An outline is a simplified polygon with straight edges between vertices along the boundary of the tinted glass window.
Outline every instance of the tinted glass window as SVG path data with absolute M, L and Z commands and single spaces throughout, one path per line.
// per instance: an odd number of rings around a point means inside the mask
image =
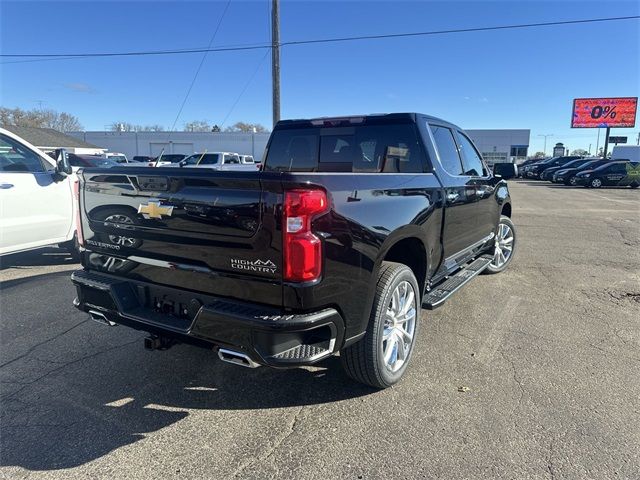
M 331 128 L 323 127 L 313 127 L 302 129 L 281 130 L 274 132 L 265 162 L 265 170 L 276 171 L 370 172 L 401 173 L 415 173 L 423 171 L 423 157 L 414 124 L 391 124 L 389 125 L 367 125 Z
M 460 145 L 460 150 L 462 154 L 462 164 L 464 167 L 464 171 L 465 175 L 470 175 L 474 177 L 482 177 L 486 175 L 482 161 L 482 158 L 467 136 L 460 132 L 458 132 L 458 142 Z
M 318 133 L 315 129 L 291 129 L 289 130 L 281 130 L 274 132 L 271 141 L 267 154 L 265 165 L 265 170 L 278 171 L 317 171 L 317 162 L 319 138 Z
M 204 165 L 210 165 L 217 164 L 219 160 L 219 155 L 217 154 L 203 154 L 205 155 L 198 156 L 199 163 L 197 164 Z M 200 157 L 202 157 L 201 159 L 200 161 Z
M 16 141 L 4 135 L 0 135 L 0 171 L 9 172 L 44 172 L 45 168 L 43 162 L 37 154 Z
M 451 175 L 462 175 L 464 174 L 458 150 L 451 130 L 445 127 L 435 125 L 431 125 L 430 128 L 434 138 L 435 142 L 443 168 Z
M 482 160 L 472 143 L 465 135 L 458 131 L 458 139 L 462 155 L 462 158 L 465 174 L 472 176 L 484 176 L 486 174 Z

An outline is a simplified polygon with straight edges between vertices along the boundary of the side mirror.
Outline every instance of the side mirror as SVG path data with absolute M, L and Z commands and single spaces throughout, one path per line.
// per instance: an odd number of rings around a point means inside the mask
M 179 162 L 179 166 L 181 167 L 185 167 L 187 165 L 187 161 L 186 160 L 182 160 Z
M 495 163 L 493 167 L 493 172 L 494 176 L 499 176 L 504 179 L 508 179 L 513 178 L 517 176 L 517 166 L 512 163 Z
M 72 174 L 72 168 L 70 164 L 67 152 L 65 149 L 55 149 L 56 170 L 55 168 L 56 173 L 64 177 Z

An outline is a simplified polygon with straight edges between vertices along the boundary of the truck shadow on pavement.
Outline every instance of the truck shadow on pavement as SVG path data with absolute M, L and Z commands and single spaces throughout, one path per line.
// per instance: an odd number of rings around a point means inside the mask
M 11 268 L 24 268 L 48 266 L 55 266 L 72 265 L 78 262 L 72 258 L 70 253 L 63 249 L 52 247 L 47 247 L 39 249 L 20 253 L 12 254 L 0 257 L 0 271 Z
M 254 370 L 221 363 L 213 352 L 180 344 L 165 352 L 143 350 L 143 334 L 123 327 L 106 327 L 92 321 L 71 306 L 72 292 L 67 278 L 53 275 L 49 278 L 38 277 L 30 285 L 20 282 L 2 290 L 5 296 L 16 290 L 33 297 L 28 288 L 70 290 L 70 298 L 63 297 L 60 305 L 49 306 L 27 319 L 14 314 L 3 316 L 2 331 L 10 330 L 9 346 L 2 354 L 0 365 L 0 422 L 2 426 L 0 466 L 17 466 L 32 471 L 52 470 L 76 467 L 97 459 L 121 447 L 132 444 L 199 411 L 203 438 L 228 434 L 229 425 L 237 424 L 239 436 L 249 436 L 252 432 L 242 431 L 243 419 L 252 417 L 248 411 L 320 404 L 372 394 L 374 390 L 353 382 L 343 372 L 336 357 L 328 359 L 317 368 L 280 370 L 260 368 Z M 63 319 L 43 338 L 37 334 L 38 324 L 50 318 L 51 312 Z M 19 332 L 34 328 L 34 334 L 16 335 L 10 328 L 14 321 Z M 223 423 L 219 425 L 220 411 L 226 411 Z M 196 440 L 185 437 L 184 441 L 194 441 L 193 448 L 199 448 Z

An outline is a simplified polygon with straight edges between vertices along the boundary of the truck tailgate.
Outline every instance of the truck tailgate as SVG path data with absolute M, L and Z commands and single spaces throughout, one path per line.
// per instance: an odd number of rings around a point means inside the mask
M 268 304 L 279 305 L 282 299 L 282 242 L 276 217 L 281 184 L 278 177 L 258 172 L 215 172 L 210 170 L 163 168 L 116 168 L 107 170 L 89 169 L 81 173 L 81 205 L 84 242 L 88 252 L 85 256 L 85 267 L 123 277 L 210 294 Z

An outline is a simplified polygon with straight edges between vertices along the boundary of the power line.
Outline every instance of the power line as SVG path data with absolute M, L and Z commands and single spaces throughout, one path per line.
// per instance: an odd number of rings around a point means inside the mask
M 252 74 L 236 99 L 233 103 L 230 109 L 224 118 L 220 126 L 221 130 L 222 128 L 240 100 L 258 72 L 268 55 L 269 51 L 267 50 L 259 62 L 256 68 Z
M 190 94 L 198 76 L 205 61 L 209 52 L 207 50 L 203 56 L 200 62 L 189 87 L 169 132 L 168 139 L 169 140 L 173 132 Z M 223 11 L 221 16 L 213 33 L 208 44 L 208 48 L 210 48 L 218 32 L 231 2 L 231 0 L 228 0 Z
M 280 46 L 288 46 L 356 41 L 427 36 L 515 29 L 519 29 L 581 24 L 608 22 L 640 19 L 640 15 L 612 17 L 589 19 L 504 25 L 485 27 L 461 28 L 455 29 L 387 34 L 369 35 L 315 39 L 281 42 Z M 216 52 L 240 51 L 272 48 L 270 44 L 247 44 L 234 46 L 210 48 L 211 47 L 189 49 L 122 52 L 77 53 L 67 54 L 0 54 L 1 58 L 63 58 L 67 59 L 78 58 L 112 57 L 131 56 L 170 55 Z

